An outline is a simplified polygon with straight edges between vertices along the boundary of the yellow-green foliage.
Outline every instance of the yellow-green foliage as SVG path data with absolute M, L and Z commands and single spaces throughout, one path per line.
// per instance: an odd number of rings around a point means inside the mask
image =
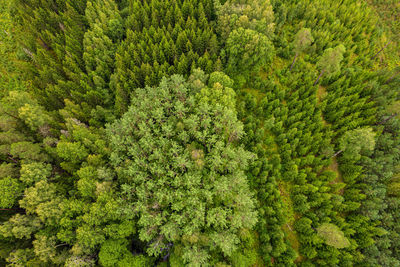
M 317 229 L 318 234 L 324 239 L 326 244 L 332 246 L 336 248 L 344 248 L 349 246 L 350 244 L 349 240 L 344 236 L 344 234 L 336 225 L 328 223 L 323 223 L 325 224 L 320 225 Z

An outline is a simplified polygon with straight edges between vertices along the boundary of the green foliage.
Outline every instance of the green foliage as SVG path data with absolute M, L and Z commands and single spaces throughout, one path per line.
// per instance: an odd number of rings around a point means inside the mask
M 318 235 L 320 235 L 325 240 L 326 244 L 327 244 L 336 248 L 345 248 L 349 246 L 350 244 L 349 240 L 345 237 L 343 232 L 335 225 L 330 223 L 325 223 L 320 225 L 317 229 Z
M 102 246 L 99 253 L 99 262 L 102 266 L 106 267 L 117 266 L 131 266 L 133 267 L 150 266 L 153 264 L 153 259 L 149 257 L 142 255 L 133 255 L 129 252 L 127 248 L 128 244 L 126 240 L 107 240 Z
M 211 247 L 215 247 L 227 257 L 231 256 L 239 240 L 237 235 L 239 230 L 252 227 L 256 221 L 253 200 L 243 171 L 252 155 L 236 144 L 243 135 L 242 124 L 236 120 L 235 111 L 220 105 L 210 105 L 209 101 L 197 101 L 188 91 L 189 86 L 181 76 L 173 76 L 169 79 L 163 79 L 158 88 L 147 87 L 142 89 L 137 89 L 132 99 L 132 105 L 123 118 L 107 128 L 113 150 L 111 159 L 118 171 L 118 178 L 122 186 L 127 205 L 138 215 L 139 239 L 150 243 L 147 249 L 148 254 L 157 256 L 167 249 L 170 242 L 184 245 L 182 256 L 185 262 L 194 264 L 209 261 Z
M 222 72 L 214 72 L 212 73 L 211 73 L 208 81 L 208 85 L 209 87 L 213 87 L 215 83 L 219 82 L 222 86 L 226 87 L 233 88 L 234 83 L 232 79 L 228 78 L 230 77 L 228 76 Z
M 59 156 L 65 160 L 70 161 L 74 163 L 76 163 L 80 162 L 88 156 L 88 154 L 86 150 L 82 144 L 76 142 L 72 143 L 68 142 L 61 142 L 57 144 L 57 152 Z
M 42 225 L 40 221 L 37 217 L 17 214 L 12 217 L 0 227 L 0 231 L 2 236 L 7 238 L 12 237 L 19 239 L 24 239 L 22 238 L 30 239 L 33 233 L 37 232 L 41 227 Z
M 367 127 L 368 128 L 361 128 L 353 130 L 346 132 L 340 140 L 339 145 L 340 149 L 344 152 L 343 156 L 349 159 L 355 160 L 360 157 L 360 153 L 364 154 L 369 152 L 373 150 L 375 146 L 375 134 L 371 128 Z
M 206 103 L 210 105 L 220 105 L 230 110 L 235 110 L 236 106 L 236 92 L 232 89 L 233 85 L 233 81 L 225 74 L 221 72 L 212 72 L 210 76 L 208 83 L 208 87 L 203 87 L 200 91 L 196 96 L 199 102 Z
M 7 258 L 7 262 L 12 266 L 17 266 L 19 267 L 26 266 L 30 263 L 32 263 L 31 260 L 34 256 L 33 250 L 31 249 L 18 249 L 10 253 L 9 257 Z
M 1 197 L 0 204 L 0 208 L 9 208 L 13 207 L 16 201 L 20 196 L 22 189 L 22 187 L 18 180 L 10 177 L 8 177 L 0 179 L 0 191 Z
M 244 230 L 240 232 L 240 235 L 242 247 L 234 252 L 234 254 L 232 257 L 232 266 L 252 266 L 257 265 L 260 261 L 261 260 L 257 252 L 258 247 L 259 245 L 256 238 L 256 233 L 248 231 L 249 230 Z
M 252 0 L 243 1 L 229 0 L 222 5 L 217 5 L 218 25 L 219 34 L 220 34 L 223 41 L 227 40 L 231 32 L 239 28 L 250 29 L 258 32 L 270 38 L 273 38 L 274 28 L 274 15 L 272 7 L 269 0 L 268 1 Z
M 314 40 L 312 36 L 311 31 L 309 28 L 301 28 L 297 33 L 294 38 L 294 39 L 293 43 L 295 52 L 296 53 L 290 68 L 290 70 L 292 69 L 298 55 L 306 50 L 311 44 Z
M 231 73 L 238 74 L 243 72 L 256 71 L 262 66 L 271 62 L 274 55 L 274 49 L 272 44 L 266 36 L 256 31 L 249 29 L 239 28 L 234 30 L 230 33 L 226 43 L 227 65 L 227 70 Z
M 393 0 L 344 1 L 274 0 L 269 1 L 249 0 L 138 1 L 116 0 L 15 0 L 0 2 L 0 245 L 0 266 L 255 266 L 398 266 L 400 257 L 399 142 L 399 81 L 398 3 Z
M 295 36 L 294 41 L 294 46 L 296 53 L 298 53 L 302 52 L 309 47 L 314 40 L 312 36 L 311 31 L 309 28 L 301 28 L 297 33 Z
M 24 183 L 28 185 L 32 185 L 41 180 L 46 180 L 51 174 L 51 165 L 49 164 L 45 164 L 38 162 L 37 163 L 33 163 L 27 164 L 22 165 L 20 171 L 20 177 L 19 179 Z
M 337 73 L 340 69 L 340 64 L 343 59 L 343 54 L 346 50 L 344 46 L 342 45 L 338 45 L 338 46 L 334 48 L 330 48 L 326 49 L 317 63 L 316 66 L 321 72 L 320 76 L 324 73 L 331 74 Z
M 90 267 L 95 266 L 95 259 L 94 259 L 89 256 L 89 257 L 72 256 L 67 259 L 66 258 L 65 266 L 68 267 Z

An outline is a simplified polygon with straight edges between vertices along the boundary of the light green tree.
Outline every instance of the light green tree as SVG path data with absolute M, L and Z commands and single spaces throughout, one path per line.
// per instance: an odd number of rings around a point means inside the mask
M 317 63 L 317 67 L 320 71 L 320 73 L 317 79 L 314 83 L 315 86 L 324 73 L 331 74 L 336 72 L 340 70 L 340 64 L 343 59 L 343 54 L 346 50 L 344 46 L 344 45 L 341 44 L 334 48 L 330 48 L 326 49 L 321 57 Z
M 335 225 L 330 223 L 322 223 L 317 229 L 317 231 L 318 235 L 322 237 L 327 245 L 332 246 L 336 248 L 344 248 L 349 246 L 350 244 L 349 240 L 345 237 L 344 233 Z
M 250 29 L 239 28 L 232 31 L 229 36 L 226 43 L 227 63 L 227 70 L 231 73 L 239 73 L 255 71 L 265 64 L 271 62 L 274 55 L 274 48 L 270 40 L 265 35 Z
M 360 156 L 361 152 L 362 153 L 368 152 L 373 150 L 375 146 L 375 136 L 376 134 L 371 127 L 367 127 L 363 128 L 359 128 L 347 132 L 340 138 L 339 143 L 339 148 L 341 149 L 332 156 L 336 156 L 342 153 L 346 157 L 350 159 L 357 160 Z
M 0 196 L 1 194 L 0 203 L 0 208 L 12 208 L 16 202 L 16 200 L 20 198 L 23 190 L 23 188 L 21 184 L 17 179 L 9 177 L 5 177 L 0 179 Z
M 126 206 L 131 213 L 138 216 L 139 238 L 148 243 L 147 252 L 151 255 L 158 256 L 167 251 L 172 243 L 184 245 L 182 259 L 188 264 L 199 262 L 207 263 L 210 257 L 210 251 L 214 249 L 226 257 L 231 256 L 239 241 L 238 230 L 245 228 L 251 228 L 257 220 L 254 208 L 254 201 L 249 189 L 244 171 L 252 155 L 238 144 L 243 134 L 242 124 L 237 120 L 235 111 L 228 106 L 210 104 L 221 96 L 203 90 L 213 90 L 213 88 L 203 89 L 200 94 L 206 95 L 208 100 L 198 101 L 189 91 L 190 85 L 180 76 L 175 75 L 168 79 L 164 78 L 157 88 L 147 87 L 136 91 L 132 98 L 132 105 L 122 119 L 109 126 L 107 131 L 112 147 L 111 161 L 117 170 Z M 216 80 L 214 85 L 219 84 Z
M 310 46 L 310 45 L 314 40 L 312 36 L 311 31 L 309 28 L 301 28 L 297 34 L 295 36 L 294 43 L 293 41 L 295 52 L 295 56 L 291 65 L 290 69 L 291 71 L 299 54 L 301 53 Z
M 232 31 L 239 28 L 250 29 L 262 34 L 269 38 L 273 37 L 275 27 L 274 22 L 274 15 L 272 6 L 269 0 L 228 0 L 222 5 L 216 5 L 218 18 L 218 30 L 223 41 L 226 41 Z

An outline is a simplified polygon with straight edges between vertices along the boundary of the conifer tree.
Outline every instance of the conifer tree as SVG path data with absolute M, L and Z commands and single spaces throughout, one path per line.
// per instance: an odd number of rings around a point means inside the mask
M 110 108 L 114 100 L 114 93 L 110 85 L 115 66 L 115 55 L 117 47 L 123 35 L 123 22 L 117 4 L 114 0 L 104 1 L 97 1 L 88 1 L 86 9 L 86 18 L 89 24 L 89 28 L 84 35 L 83 44 L 84 51 L 83 58 L 87 77 L 84 77 L 86 91 L 84 96 L 85 100 L 93 109 L 92 116 L 107 122 L 108 117 L 102 114 L 102 108 Z
M 162 77 L 178 73 L 188 77 L 192 68 L 200 67 L 209 73 L 215 70 L 214 65 L 218 58 L 218 44 L 214 29 L 206 14 L 213 11 L 204 9 L 203 1 L 188 2 L 166 1 L 162 2 L 154 1 L 150 3 L 138 1 L 134 1 L 130 7 L 126 25 L 126 38 L 117 49 L 116 58 L 116 72 L 112 79 L 112 85 L 115 92 L 115 105 L 118 115 L 122 115 L 127 109 L 129 102 L 129 96 L 136 88 L 148 85 L 153 86 L 159 83 Z
M 45 1 L 39 0 L 25 1 L 15 0 L 16 12 L 18 16 L 19 31 L 25 32 L 19 42 L 29 59 L 26 65 L 25 78 L 33 82 L 34 88 L 34 93 L 40 100 L 40 102 L 50 109 L 56 109 L 62 107 L 66 95 L 70 96 L 73 95 L 75 101 L 81 100 L 78 95 L 82 93 L 80 86 L 78 86 L 81 72 L 83 68 L 81 60 L 82 58 L 82 40 L 85 29 L 84 10 L 86 6 L 86 1 L 78 1 L 74 0 L 62 1 Z

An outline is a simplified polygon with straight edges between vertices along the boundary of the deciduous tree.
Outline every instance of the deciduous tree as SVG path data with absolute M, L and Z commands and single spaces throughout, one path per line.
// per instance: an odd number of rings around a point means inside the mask
M 311 31 L 309 28 L 301 28 L 297 34 L 295 36 L 294 42 L 295 56 L 291 65 L 290 69 L 291 71 L 299 54 L 309 47 L 310 45 L 314 40 L 312 36 Z
M 340 64 L 343 59 L 343 54 L 346 50 L 344 46 L 345 45 L 338 45 L 338 46 L 334 48 L 330 48 L 326 49 L 321 57 L 318 61 L 317 63 L 317 67 L 320 71 L 320 73 L 317 79 L 314 83 L 314 85 L 316 85 L 321 77 L 324 73 L 331 74 L 336 72 L 340 70 Z
M 167 253 L 171 244 L 182 244 L 184 248 L 182 257 L 186 263 L 208 262 L 212 248 L 227 257 L 231 257 L 239 240 L 237 232 L 244 228 L 251 228 L 256 221 L 256 214 L 254 210 L 254 203 L 243 171 L 252 155 L 243 149 L 238 143 L 243 134 L 243 129 L 233 110 L 219 105 L 210 105 L 209 101 L 198 101 L 189 91 L 190 85 L 180 76 L 175 75 L 168 79 L 164 78 L 157 88 L 148 87 L 137 90 L 132 99 L 132 105 L 122 119 L 107 128 L 113 151 L 110 159 L 118 171 L 118 178 L 121 183 L 126 204 L 131 208 L 133 213 L 138 215 L 139 239 L 148 242 L 147 253 L 156 256 Z

